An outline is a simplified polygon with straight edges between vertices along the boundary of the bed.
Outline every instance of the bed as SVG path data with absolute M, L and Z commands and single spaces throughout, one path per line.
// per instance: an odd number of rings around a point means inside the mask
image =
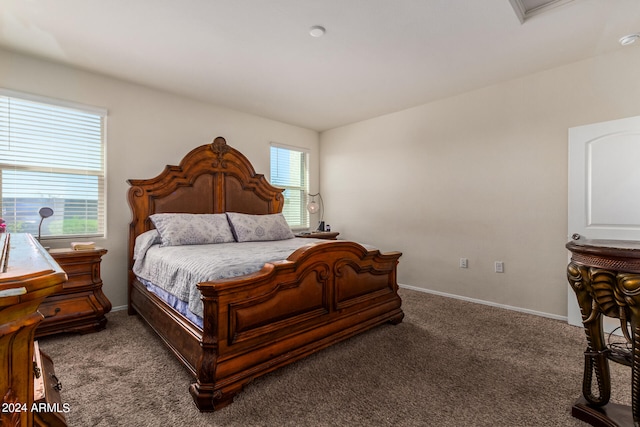
M 230 404 L 237 393 L 253 379 L 314 353 L 335 343 L 385 323 L 398 324 L 403 318 L 396 276 L 399 252 L 384 253 L 351 241 L 338 240 L 294 239 L 304 242 L 287 257 L 267 263 L 247 274 L 196 283 L 198 295 L 202 305 L 200 325 L 154 293 L 134 272 L 136 239 L 156 228 L 152 219 L 161 214 L 234 214 L 276 216 L 281 213 L 284 203 L 283 190 L 271 186 L 262 174 L 257 174 L 245 155 L 227 144 L 224 138 L 218 137 L 211 143 L 195 148 L 185 156 L 177 166 L 167 166 L 155 179 L 129 179 L 128 201 L 132 214 L 129 232 L 129 313 L 138 315 L 149 324 L 194 377 L 189 390 L 199 411 L 213 411 Z

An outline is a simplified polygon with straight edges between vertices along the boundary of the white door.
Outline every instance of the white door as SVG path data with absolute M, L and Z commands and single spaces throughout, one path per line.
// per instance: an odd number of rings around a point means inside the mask
M 569 129 L 568 239 L 575 234 L 592 239 L 640 240 L 640 117 L 629 118 L 577 127 Z M 568 287 L 569 298 L 568 319 L 570 324 L 581 325 L 581 316 L 575 295 L 572 289 Z

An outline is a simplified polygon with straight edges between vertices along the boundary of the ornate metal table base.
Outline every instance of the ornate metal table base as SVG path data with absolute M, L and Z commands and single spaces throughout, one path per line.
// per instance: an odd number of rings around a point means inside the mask
M 580 308 L 587 341 L 582 391 L 583 397 L 572 407 L 572 415 L 596 427 L 609 427 L 640 426 L 640 242 L 591 240 L 579 239 L 568 243 L 566 247 L 571 251 L 572 257 L 567 269 L 568 281 L 575 292 Z M 611 392 L 609 360 L 632 367 L 631 376 L 632 406 L 609 403 Z M 602 320 L 604 316 L 620 319 L 622 331 L 631 347 L 630 353 L 621 355 L 608 347 L 605 341 Z M 597 387 L 592 387 L 594 377 Z
M 584 398 L 580 398 L 572 407 L 572 416 L 596 427 L 620 427 L 633 426 L 633 419 L 631 407 L 627 405 L 622 405 L 614 403 L 609 403 L 601 407 L 595 407 L 590 405 Z

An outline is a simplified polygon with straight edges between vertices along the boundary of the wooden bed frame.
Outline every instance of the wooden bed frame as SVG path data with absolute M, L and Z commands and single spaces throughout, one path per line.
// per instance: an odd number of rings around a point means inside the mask
M 178 166 L 168 166 L 155 178 L 143 180 L 129 179 L 128 201 L 132 212 L 129 241 L 129 314 L 138 313 L 155 331 L 196 379 L 189 389 L 200 411 L 213 411 L 230 404 L 237 393 L 252 379 L 295 361 L 333 344 L 386 322 L 396 324 L 402 321 L 403 316 L 396 278 L 396 268 L 401 253 L 369 251 L 357 243 L 346 241 L 315 241 L 297 250 L 286 260 L 266 264 L 259 272 L 236 278 L 198 284 L 204 307 L 202 328 L 196 326 L 144 287 L 132 272 L 135 237 L 154 227 L 148 217 L 155 213 L 212 213 L 237 212 L 253 214 L 269 214 L 281 212 L 284 203 L 283 190 L 271 186 L 262 175 L 256 173 L 244 155 L 227 145 L 223 137 L 219 137 L 211 144 L 201 146 L 188 153 Z

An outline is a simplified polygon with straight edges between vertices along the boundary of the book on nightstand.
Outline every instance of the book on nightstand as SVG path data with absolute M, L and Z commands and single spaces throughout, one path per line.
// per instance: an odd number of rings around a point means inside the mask
M 71 246 L 73 250 L 88 250 L 95 249 L 95 246 L 96 247 L 94 242 L 84 241 L 86 242 L 71 242 Z

